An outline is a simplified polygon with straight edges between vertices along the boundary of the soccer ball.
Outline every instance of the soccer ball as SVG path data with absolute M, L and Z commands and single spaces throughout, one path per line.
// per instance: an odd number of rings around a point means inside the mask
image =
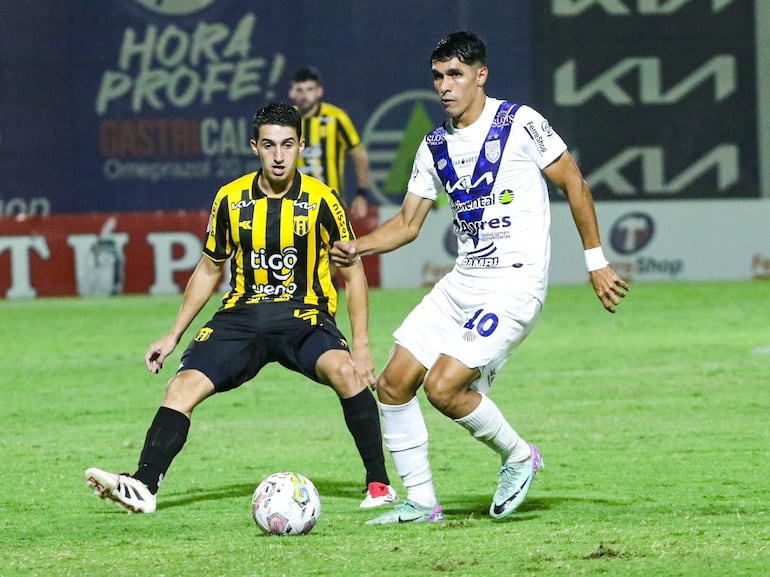
M 252 516 L 262 531 L 268 534 L 283 536 L 308 534 L 316 524 L 321 512 L 320 494 L 314 485 L 306 476 L 293 472 L 279 472 L 266 477 L 257 487 L 252 498 Z

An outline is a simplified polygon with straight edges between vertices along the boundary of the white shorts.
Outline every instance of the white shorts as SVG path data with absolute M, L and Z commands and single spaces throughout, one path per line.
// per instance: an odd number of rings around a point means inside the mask
M 497 373 L 519 345 L 531 331 L 542 308 L 542 302 L 527 291 L 517 291 L 507 282 L 488 280 L 469 283 L 458 275 L 451 273 L 441 279 L 412 311 L 394 333 L 396 343 L 409 351 L 423 366 L 430 369 L 441 354 L 451 356 L 470 368 L 480 368 L 481 376 L 471 388 L 485 394 L 491 386 Z

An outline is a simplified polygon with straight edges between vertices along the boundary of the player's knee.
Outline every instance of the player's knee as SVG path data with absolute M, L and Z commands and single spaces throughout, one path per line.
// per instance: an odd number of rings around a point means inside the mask
M 197 371 L 183 371 L 170 379 L 167 385 L 163 403 L 166 406 L 189 415 L 195 407 L 206 398 L 214 393 L 214 387 L 209 378 Z
M 404 404 L 410 400 L 414 395 L 414 391 L 410 384 L 406 382 L 402 379 L 394 378 L 386 370 L 377 377 L 375 387 L 379 401 L 388 405 L 399 405 Z
M 433 376 L 429 373 L 425 381 L 424 386 L 426 397 L 433 406 L 441 412 L 445 414 L 449 414 L 455 400 L 455 387 L 452 386 L 444 379 Z
M 326 375 L 326 379 L 330 385 L 340 397 L 345 398 L 352 396 L 365 388 L 365 385 L 356 372 L 354 364 L 350 361 L 337 363 L 332 369 L 327 371 Z

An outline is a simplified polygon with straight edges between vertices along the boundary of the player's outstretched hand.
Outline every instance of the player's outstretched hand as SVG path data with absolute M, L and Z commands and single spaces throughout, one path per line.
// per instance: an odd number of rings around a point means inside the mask
M 375 381 L 375 373 L 374 375 L 375 366 L 369 347 L 357 347 L 352 350 L 351 354 L 356 371 L 360 378 L 365 382 L 368 387 L 373 388 Z
M 590 279 L 596 294 L 602 303 L 605 309 L 611 313 L 615 313 L 615 307 L 620 304 L 620 299 L 625 297 L 630 288 L 628 284 L 615 273 L 611 267 L 608 266 L 589 273 Z
M 357 252 L 355 244 L 353 241 L 336 241 L 333 246 L 330 253 L 332 260 L 336 266 L 345 267 L 350 266 L 359 260 L 360 256 Z
M 177 341 L 171 334 L 166 336 L 155 342 L 150 345 L 148 351 L 145 356 L 145 363 L 148 370 L 153 373 L 158 373 L 163 366 L 163 362 L 168 355 L 172 353 L 176 346 Z

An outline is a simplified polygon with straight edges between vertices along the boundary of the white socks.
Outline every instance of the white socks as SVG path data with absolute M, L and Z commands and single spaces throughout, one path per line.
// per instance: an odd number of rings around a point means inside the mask
M 390 452 L 397 472 L 401 478 L 404 486 L 407 490 L 409 500 L 423 506 L 433 508 L 437 503 L 428 457 L 428 433 L 417 397 L 413 397 L 408 403 L 401 405 L 386 405 L 380 403 L 381 421 L 385 445 Z
M 387 405 L 379 403 L 384 440 L 387 448 L 391 454 L 395 468 L 407 490 L 407 499 L 425 507 L 434 507 L 437 503 L 428 457 L 428 433 L 417 397 L 413 397 L 408 403 L 401 405 Z M 502 465 L 506 462 L 520 462 L 529 458 L 531 454 L 530 446 L 523 441 L 506 420 L 494 402 L 485 395 L 481 395 L 481 401 L 478 407 L 470 414 L 455 421 L 469 431 L 473 437 L 479 440 L 499 454 Z
M 508 462 L 521 462 L 530 457 L 531 451 L 527 443 L 523 442 L 517 433 L 509 424 L 493 401 L 482 393 L 480 405 L 471 413 L 465 417 L 454 420 L 469 431 L 473 437 L 479 440 L 499 454 L 501 458 L 501 464 Z

